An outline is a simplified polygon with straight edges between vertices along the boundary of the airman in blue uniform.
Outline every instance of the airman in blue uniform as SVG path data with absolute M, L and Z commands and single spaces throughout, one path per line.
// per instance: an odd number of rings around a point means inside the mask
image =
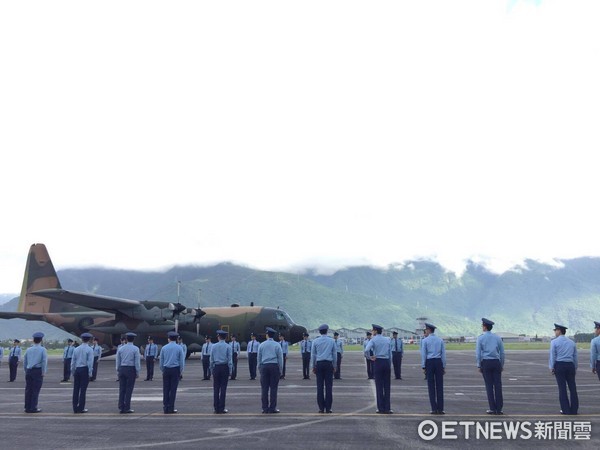
M 141 368 L 140 359 L 140 349 L 132 343 L 137 335 L 132 332 L 126 333 L 127 344 L 121 347 L 118 351 L 116 357 L 116 370 L 120 381 L 119 388 L 119 394 L 118 407 L 121 414 L 127 414 L 135 412 L 131 407 L 131 399 L 135 384 L 135 381 L 139 376 Z
M 322 324 L 319 328 L 320 336 L 313 341 L 311 353 L 311 362 L 312 372 L 316 375 L 317 393 L 317 401 L 319 409 L 319 413 L 332 413 L 332 406 L 333 396 L 332 392 L 333 384 L 333 377 L 337 363 L 337 354 L 335 342 L 327 333 L 329 328 L 327 324 Z
M 266 331 L 267 339 L 259 345 L 257 356 L 259 371 L 261 375 L 261 393 L 262 413 L 264 414 L 281 412 L 277 408 L 277 394 L 280 375 L 283 368 L 283 353 L 280 345 L 272 339 L 277 331 L 267 326 Z
M 73 345 L 74 340 L 69 338 L 67 341 L 67 346 L 64 347 L 63 356 L 63 378 L 60 382 L 69 382 L 71 374 L 71 365 L 73 353 L 75 349 Z
M 187 346 L 183 341 L 181 336 L 179 336 L 177 342 L 182 348 L 187 359 Z M 180 382 L 183 378 L 183 376 L 184 375 L 180 374 Z
M 430 414 L 445 414 L 444 409 L 443 378 L 445 372 L 446 362 L 445 345 L 443 340 L 434 334 L 436 327 L 426 322 L 424 332 L 426 337 L 421 340 L 421 364 L 427 380 L 429 396 L 431 407 Z
M 377 404 L 377 414 L 392 414 L 390 386 L 391 382 L 392 348 L 390 344 L 390 340 L 382 335 L 383 329 L 380 325 L 372 325 L 374 335 L 365 348 L 365 357 L 369 357 L 373 363 L 373 373 L 375 381 Z
M 559 393 L 559 400 L 561 408 L 561 414 L 572 415 L 577 415 L 579 404 L 575 380 L 576 372 L 578 364 L 577 350 L 575 342 L 565 336 L 567 327 L 554 323 L 555 338 L 551 341 L 549 363 L 549 367 L 557 382 Z M 567 386 L 570 394 L 570 401 L 567 393 Z
M 482 318 L 482 328 L 483 334 L 477 337 L 476 350 L 476 363 L 479 371 L 483 376 L 485 384 L 489 407 L 487 414 L 503 415 L 503 399 L 501 375 L 503 370 L 505 358 L 504 350 L 504 346 L 501 338 L 495 334 L 491 333 L 494 322 L 486 318 Z
M 310 379 L 310 359 L 312 343 L 309 339 L 309 333 L 303 333 L 303 339 L 300 343 L 300 348 L 302 360 L 303 379 Z
M 93 359 L 94 361 L 93 351 L 89 344 L 93 336 L 86 332 L 81 335 L 82 344 L 75 348 L 72 353 L 70 373 L 73 373 L 73 395 L 72 400 L 73 412 L 77 414 L 86 413 L 89 411 L 85 408 L 86 400 L 86 393 L 90 378 L 93 372 Z
M 394 371 L 395 379 L 401 380 L 401 369 L 403 354 L 403 340 L 398 338 L 398 332 L 394 330 L 392 338 L 390 338 L 390 342 L 392 350 L 392 362 Z
M 20 340 L 14 338 L 13 346 L 10 350 L 9 355 L 9 382 L 14 382 L 16 378 L 17 374 L 18 365 L 21 358 L 22 351 L 20 347 Z
M 211 346 L 210 361 L 210 368 L 213 376 L 214 414 L 225 414 L 229 411 L 225 407 L 226 393 L 229 376 L 233 368 L 232 349 L 230 345 L 225 341 L 228 334 L 225 330 L 217 330 L 217 334 L 218 342 Z
M 165 414 L 172 414 L 177 413 L 177 409 L 174 408 L 175 404 L 176 394 L 181 374 L 183 373 L 185 365 L 185 356 L 182 347 L 177 344 L 178 333 L 174 331 L 170 331 L 167 335 L 169 340 L 168 344 L 162 347 L 160 355 L 160 367 L 163 377 L 163 410 Z
M 343 349 L 343 340 L 339 338 L 339 334 L 338 332 L 334 332 L 334 339 L 336 346 L 337 357 L 336 370 L 334 375 L 334 379 L 341 379 L 341 364 L 344 350 Z
M 236 380 L 237 374 L 238 359 L 240 352 L 240 345 L 238 341 L 237 340 L 235 335 L 231 335 L 231 342 L 230 344 L 232 348 L 233 367 L 231 373 L 231 380 Z
M 285 379 L 286 373 L 287 358 L 289 349 L 289 345 L 287 341 L 286 342 L 285 337 L 282 333 L 279 336 L 279 342 L 281 346 L 283 354 L 283 362 L 284 360 L 283 368 L 282 372 L 280 376 L 280 379 Z
M 210 365 L 210 354 L 212 345 L 211 338 L 209 335 L 205 336 L 205 341 L 202 347 L 202 361 L 203 371 L 204 377 L 203 375 L 203 380 L 210 380 L 211 376 Z
M 147 375 L 145 381 L 152 381 L 154 373 L 154 364 L 156 359 L 158 355 L 158 348 L 154 341 L 152 336 L 149 336 L 147 340 L 147 344 L 144 351 L 144 358 L 146 363 L 146 367 Z
M 25 399 L 25 403 L 24 408 L 26 413 L 38 413 L 42 411 L 38 406 L 39 395 L 43 382 L 43 378 L 47 371 L 47 366 L 48 362 L 46 349 L 40 345 L 45 334 L 39 332 L 33 333 L 33 345 L 25 352 L 24 359 L 24 368 L 26 376 Z
M 95 336 L 93 339 L 93 343 L 92 348 L 94 357 L 92 378 L 91 376 L 90 381 L 94 382 L 96 380 L 97 376 L 98 366 L 98 362 L 101 356 L 102 352 L 102 348 L 99 344 L 98 340 Z
M 600 322 L 594 321 L 595 327 L 595 337 L 591 340 L 590 349 L 590 366 L 594 374 L 598 374 L 597 375 L 600 380 Z
M 365 359 L 368 378 L 368 379 L 372 379 L 374 378 L 373 373 L 373 366 L 372 361 L 369 357 L 373 355 L 365 355 Z M 363 343 L 363 350 L 366 349 L 367 344 L 368 344 L 372 337 L 372 333 L 373 332 L 370 331 L 366 332 L 366 338 Z
M 258 358 L 257 360 L 258 350 L 260 343 L 256 339 L 256 337 L 253 332 L 251 335 L 251 339 L 247 346 L 247 352 L 248 362 L 249 368 L 250 380 L 255 380 L 257 373 L 257 366 Z

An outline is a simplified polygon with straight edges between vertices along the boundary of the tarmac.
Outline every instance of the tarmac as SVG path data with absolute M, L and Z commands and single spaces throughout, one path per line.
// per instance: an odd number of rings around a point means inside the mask
M 72 383 L 62 383 L 62 361 L 60 357 L 51 357 L 39 400 L 40 414 L 24 414 L 23 407 L 25 382 L 21 366 L 16 382 L 8 384 L 8 365 L 5 358 L 0 368 L 0 448 L 54 449 L 205 448 L 238 449 L 297 449 L 316 448 L 355 449 L 368 447 L 425 449 L 436 448 L 476 448 L 483 445 L 495 448 L 600 448 L 600 382 L 589 368 L 589 352 L 582 350 L 577 378 L 580 409 L 578 416 L 561 416 L 555 379 L 548 371 L 548 351 L 508 351 L 503 376 L 504 416 L 490 416 L 485 413 L 488 407 L 483 380 L 476 368 L 474 351 L 448 351 L 445 379 L 445 415 L 430 415 L 427 388 L 420 365 L 419 351 L 406 351 L 402 366 L 402 380 L 392 379 L 392 415 L 377 415 L 374 381 L 367 379 L 364 358 L 361 352 L 345 352 L 342 364 L 342 380 L 334 380 L 333 397 L 333 414 L 319 414 L 316 401 L 316 382 L 313 374 L 310 380 L 302 380 L 301 359 L 299 352 L 292 352 L 288 358 L 286 378 L 280 382 L 278 400 L 279 414 L 261 414 L 260 379 L 250 381 L 245 353 L 240 356 L 237 380 L 229 382 L 226 405 L 229 414 L 214 415 L 212 381 L 202 381 L 202 364 L 197 354 L 187 361 L 183 379 L 179 386 L 176 404 L 178 414 L 164 415 L 162 411 L 162 380 L 157 362 L 154 381 L 145 381 L 145 364 L 135 386 L 132 402 L 133 414 L 120 415 L 117 407 L 118 395 L 114 356 L 100 360 L 97 380 L 90 383 L 87 393 L 87 414 L 73 414 L 71 405 Z M 511 435 L 511 426 L 519 432 Z

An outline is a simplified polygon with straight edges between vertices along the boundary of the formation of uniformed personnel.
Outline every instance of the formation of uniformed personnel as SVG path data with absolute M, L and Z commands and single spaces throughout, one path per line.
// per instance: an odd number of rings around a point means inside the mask
M 18 365 L 21 358 L 22 351 L 20 347 L 20 340 L 14 338 L 13 346 L 10 350 L 9 355 L 9 382 L 14 382 L 16 378 L 17 374 Z
M 228 333 L 223 330 L 217 330 L 217 343 L 211 346 L 210 359 L 210 367 L 213 378 L 214 414 L 224 414 L 228 412 L 225 406 L 227 385 L 230 373 L 233 367 L 232 350 L 231 346 L 227 344 L 226 339 Z
M 38 406 L 39 395 L 43 382 L 43 378 L 47 371 L 47 351 L 41 344 L 44 334 L 40 332 L 33 333 L 33 344 L 30 348 L 26 350 L 24 357 L 24 366 L 26 383 L 24 409 L 26 413 L 38 413 L 42 411 Z
M 554 323 L 555 338 L 551 341 L 549 363 L 549 367 L 557 382 L 559 393 L 559 398 L 561 409 L 561 414 L 572 415 L 577 415 L 579 404 L 575 380 L 576 371 L 578 364 L 577 350 L 575 342 L 565 336 L 567 327 Z M 570 394 L 570 400 L 567 392 L 567 386 Z
M 236 380 L 237 375 L 238 357 L 240 353 L 240 345 L 238 341 L 237 340 L 235 335 L 231 335 L 231 342 L 230 344 L 232 348 L 233 367 L 231 372 L 231 376 L 230 379 L 232 380 Z
M 209 335 L 205 336 L 205 341 L 203 345 L 201 350 L 202 356 L 202 362 L 204 377 L 203 375 L 203 380 L 210 380 L 211 375 L 210 366 L 210 353 L 212 345 L 211 338 Z
M 343 341 L 339 338 L 339 334 L 338 332 L 334 332 L 334 339 L 336 346 L 337 357 L 336 370 L 334 374 L 334 379 L 341 379 L 341 364 L 343 356 Z
M 133 344 L 136 334 L 132 332 L 126 333 L 127 344 L 119 348 L 116 357 L 116 369 L 119 380 L 119 394 L 118 407 L 121 414 L 127 414 L 135 412 L 131 407 L 131 399 L 136 380 L 139 376 L 141 368 L 140 359 L 140 351 L 138 347 Z
M 429 396 L 431 407 L 430 414 L 445 414 L 444 409 L 443 378 L 445 371 L 446 362 L 445 347 L 444 341 L 434 334 L 436 327 L 426 322 L 424 332 L 426 337 L 421 340 L 421 364 L 427 380 Z
M 160 368 L 163 378 L 163 412 L 166 414 L 172 414 L 177 413 L 177 409 L 174 408 L 175 404 L 177 388 L 179 383 L 180 377 L 184 370 L 185 364 L 185 356 L 182 347 L 177 344 L 178 333 L 171 330 L 168 334 L 169 343 L 162 347 L 160 357 Z
M 373 363 L 373 372 L 376 390 L 377 410 L 377 414 L 392 414 L 391 405 L 391 395 L 390 391 L 391 377 L 392 351 L 390 340 L 382 335 L 383 329 L 380 325 L 372 325 L 374 335 L 365 348 L 365 357 L 369 357 Z
M 60 382 L 69 382 L 71 374 L 71 363 L 73 353 L 75 349 L 74 345 L 73 347 L 74 340 L 69 338 L 67 341 L 67 346 L 64 347 L 63 354 L 63 378 Z
M 390 338 L 390 342 L 392 351 L 392 361 L 394 372 L 395 379 L 402 380 L 401 373 L 401 367 L 403 355 L 403 340 L 398 338 L 398 332 L 394 330 L 392 338 Z
M 372 361 L 370 358 L 371 354 L 370 356 L 365 355 L 365 359 L 368 378 L 369 379 L 373 379 L 373 368 Z M 366 349 L 367 344 L 368 344 L 372 337 L 372 333 L 373 332 L 369 331 L 366 334 L 366 338 L 363 343 L 363 350 Z
M 256 337 L 253 332 L 251 335 L 251 339 L 247 346 L 247 353 L 249 370 L 250 380 L 255 380 L 257 373 L 257 364 L 258 360 L 257 359 L 258 349 L 260 344 L 256 339 Z
M 594 331 L 596 336 L 591 340 L 590 347 L 590 366 L 594 374 L 598 374 L 597 375 L 600 380 L 600 322 L 594 321 L 595 327 Z
M 154 366 L 155 360 L 158 355 L 158 348 L 154 341 L 152 336 L 149 336 L 147 340 L 147 344 L 144 351 L 144 357 L 146 365 L 146 371 L 147 373 L 145 381 L 152 381 L 154 373 Z
M 92 347 L 94 359 L 93 362 L 93 370 L 92 375 L 90 379 L 92 382 L 96 380 L 97 376 L 98 366 L 98 362 L 101 356 L 102 352 L 102 348 L 99 344 L 98 338 L 94 337 L 93 339 L 93 343 Z
M 333 384 L 333 377 L 337 361 L 337 354 L 334 340 L 327 334 L 329 328 L 327 324 L 322 324 L 319 328 L 320 336 L 313 341 L 311 353 L 311 362 L 312 372 L 316 375 L 317 393 L 317 401 L 319 409 L 319 413 L 332 413 L 332 406 L 333 396 L 332 392 Z
M 285 379 L 286 373 L 287 358 L 289 349 L 289 345 L 287 341 L 286 342 L 285 337 L 282 333 L 279 336 L 279 342 L 281 346 L 283 354 L 283 368 L 282 372 L 280 376 L 281 379 Z
M 485 384 L 489 407 L 487 414 L 503 415 L 503 399 L 501 375 L 503 370 L 505 358 L 504 350 L 504 346 L 501 338 L 491 332 L 494 322 L 486 318 L 482 318 L 482 328 L 483 334 L 477 337 L 476 348 L 476 361 L 478 369 L 482 373 Z
M 310 379 L 310 362 L 312 342 L 308 339 L 310 334 L 306 333 L 303 333 L 303 339 L 300 344 L 300 348 L 302 360 L 303 379 Z
M 82 344 L 74 349 L 72 354 L 70 371 L 73 375 L 73 394 L 72 398 L 73 412 L 77 414 L 82 413 L 86 413 L 89 411 L 85 408 L 86 400 L 86 393 L 90 378 L 93 372 L 93 349 L 88 345 L 93 336 L 88 332 L 81 334 Z
M 272 339 L 277 331 L 267 326 L 266 331 L 267 339 L 259 345 L 257 356 L 258 360 L 258 365 L 261 376 L 261 393 L 262 413 L 264 414 L 281 412 L 277 408 L 277 393 L 280 376 L 280 374 L 283 369 L 283 353 L 280 345 Z

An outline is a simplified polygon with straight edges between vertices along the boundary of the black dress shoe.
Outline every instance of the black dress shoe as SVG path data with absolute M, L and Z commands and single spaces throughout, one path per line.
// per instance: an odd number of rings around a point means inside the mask
M 269 413 L 268 410 L 262 410 L 262 414 L 268 414 Z
M 276 410 L 272 410 L 268 413 L 275 414 L 280 413 L 280 410 L 278 409 L 274 409 Z
M 77 414 L 81 414 L 89 412 L 88 411 L 88 409 L 84 409 L 82 410 L 76 411 L 73 413 Z
M 29 413 L 39 413 L 43 411 L 40 409 L 34 409 L 32 410 L 27 410 L 24 412 Z
M 332 412 L 332 410 L 327 410 L 326 412 L 327 414 L 331 414 Z
M 436 415 L 439 413 L 436 411 L 432 411 L 434 410 L 430 411 L 430 414 Z
M 318 413 L 323 414 L 324 412 L 324 410 L 319 410 Z
M 130 410 L 124 410 L 120 411 L 120 414 L 129 414 L 134 413 L 134 410 L 132 409 L 128 409 Z
M 497 411 L 493 410 L 488 409 L 487 411 L 486 409 L 486 414 L 494 415 L 497 413 L 495 412 Z
M 437 414 L 438 413 L 440 415 L 445 415 L 445 411 L 441 410 L 438 410 Z

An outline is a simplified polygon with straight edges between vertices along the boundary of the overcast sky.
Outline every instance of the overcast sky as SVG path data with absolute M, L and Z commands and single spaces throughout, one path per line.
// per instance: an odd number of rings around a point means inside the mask
M 0 121 L 2 224 L 0 238 L 0 292 L 19 292 L 30 243 L 45 242 L 57 269 L 94 266 L 143 269 L 231 261 L 265 269 L 289 269 L 307 266 L 332 267 L 365 263 L 382 265 L 414 258 L 432 258 L 457 271 L 469 257 L 499 271 L 521 260 L 600 256 L 598 164 L 600 109 L 600 1 L 592 0 L 279 1 L 111 1 L 7 2 L 0 3 Z

